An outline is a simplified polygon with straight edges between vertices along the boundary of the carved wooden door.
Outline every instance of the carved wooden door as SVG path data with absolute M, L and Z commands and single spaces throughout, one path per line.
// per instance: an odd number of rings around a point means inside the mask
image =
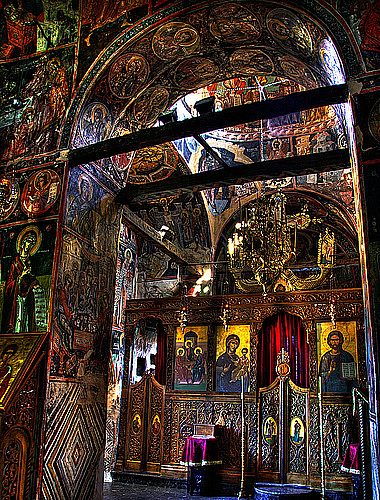
M 309 390 L 296 386 L 292 381 L 285 377 L 279 377 L 268 387 L 259 389 L 259 473 L 261 477 L 271 481 L 286 483 L 308 484 L 309 480 L 308 455 L 309 442 L 308 437 L 309 409 Z
M 152 375 L 144 375 L 142 379 L 138 383 L 131 385 L 129 390 L 128 407 L 127 434 L 126 467 L 130 470 L 146 471 L 159 473 L 161 468 L 163 439 L 164 405 L 165 393 L 165 386 L 160 385 Z

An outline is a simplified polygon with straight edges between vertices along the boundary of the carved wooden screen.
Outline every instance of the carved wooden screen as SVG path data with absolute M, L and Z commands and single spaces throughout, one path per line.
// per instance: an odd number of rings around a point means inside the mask
M 165 387 L 159 384 L 152 376 L 147 379 L 149 389 L 147 393 L 149 396 L 147 416 L 147 436 L 146 453 L 147 460 L 146 467 L 148 472 L 159 472 L 161 467 L 163 440 L 163 423 L 164 413 Z
M 288 481 L 294 480 L 296 482 L 301 481 L 308 476 L 309 472 L 308 463 L 308 456 L 309 438 L 308 433 L 309 411 L 309 389 L 301 388 L 297 386 L 290 380 L 289 385 L 288 412 L 288 428 L 287 437 L 289 441 L 288 470 Z M 315 421 L 314 425 L 319 425 Z
M 260 389 L 260 407 L 259 430 L 259 471 L 265 471 L 279 473 L 279 420 L 280 398 L 280 386 L 279 379 L 276 379 L 273 384 L 266 388 Z
M 259 402 L 260 406 L 259 421 L 259 475 L 275 481 L 308 483 L 308 454 L 309 390 L 296 386 L 291 380 L 278 378 L 268 387 L 259 389 Z
M 0 469 L 0 498 L 7 499 L 20 500 L 24 500 L 24 492 L 26 480 L 27 462 L 28 451 L 29 447 L 28 442 L 29 440 L 23 430 L 14 428 L 5 435 L 1 444 Z
M 128 407 L 127 433 L 126 468 L 132 470 L 146 470 L 152 472 L 159 472 L 161 467 L 162 451 L 163 425 L 164 411 L 165 387 L 159 384 L 152 375 L 146 375 L 138 383 L 131 385 L 129 390 Z

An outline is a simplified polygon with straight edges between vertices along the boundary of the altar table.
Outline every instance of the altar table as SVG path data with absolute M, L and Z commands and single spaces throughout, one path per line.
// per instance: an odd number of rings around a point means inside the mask
M 222 463 L 219 457 L 219 450 L 217 437 L 209 436 L 191 436 L 186 438 L 185 444 L 182 453 L 182 457 L 180 463 L 188 466 L 188 492 L 192 495 L 208 495 L 212 493 L 212 489 L 216 483 L 215 479 L 217 471 L 216 466 Z

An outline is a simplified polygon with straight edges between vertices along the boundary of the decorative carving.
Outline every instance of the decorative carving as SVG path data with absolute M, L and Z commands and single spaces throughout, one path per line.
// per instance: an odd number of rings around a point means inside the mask
M 259 468 L 260 470 L 275 471 L 279 471 L 279 442 L 278 438 L 279 426 L 280 390 L 279 383 L 274 387 L 260 393 L 260 427 L 258 431 L 260 438 L 260 457 Z
M 165 409 L 164 434 L 165 438 L 163 441 L 163 463 L 167 464 L 170 463 L 171 441 L 170 437 L 172 432 L 172 399 L 165 397 Z
M 251 324 L 251 328 L 250 335 L 251 333 L 250 355 L 250 363 L 251 367 L 250 374 L 250 393 L 256 393 L 257 389 L 257 376 L 256 378 L 257 370 L 257 358 L 258 336 L 258 329 L 256 328 L 257 324 Z
M 310 399 L 310 406 L 309 410 L 310 414 L 310 422 L 315 424 L 309 426 L 309 472 L 311 476 L 318 476 L 320 473 L 320 464 L 321 460 L 320 449 L 319 426 L 319 412 L 318 401 L 316 397 Z
M 145 407 L 146 395 L 146 380 L 144 377 L 140 382 L 130 387 L 129 402 L 129 416 L 127 426 L 127 432 L 128 436 L 127 445 L 127 452 L 126 456 L 127 462 L 137 462 L 140 464 L 142 459 L 143 433 L 145 422 L 143 412 Z
M 208 347 L 207 370 L 207 391 L 211 391 L 215 388 L 213 386 L 214 380 L 214 361 L 216 358 L 216 338 L 214 330 L 210 326 L 208 329 Z
M 308 470 L 307 464 L 308 458 L 308 440 L 307 436 L 308 432 L 308 409 L 309 405 L 308 400 L 308 391 L 304 389 L 303 391 L 291 382 L 289 384 L 289 438 L 289 472 L 294 473 L 307 474 Z
M 309 386 L 311 391 L 316 392 L 318 383 L 318 366 L 316 354 L 317 352 L 317 347 L 316 343 L 317 335 L 315 328 L 310 332 L 309 339 Z
M 174 371 L 175 353 L 176 331 L 176 327 L 173 325 L 168 325 L 170 326 L 164 327 L 167 340 L 167 353 L 166 376 L 166 385 L 173 388 L 174 384 Z
M 27 469 L 30 440 L 25 431 L 19 428 L 13 428 L 4 435 L 2 442 L 0 460 L 1 487 L 0 494 L 1 499 L 12 499 L 19 500 L 23 499 L 26 488 L 27 476 Z
M 351 412 L 351 404 L 344 405 L 328 404 L 323 404 L 323 441 L 325 457 L 325 470 L 329 473 L 335 473 L 339 472 L 343 457 L 350 441 L 349 422 L 349 416 Z
M 148 470 L 159 470 L 161 466 L 162 454 L 162 446 L 164 423 L 164 409 L 165 391 L 164 387 L 157 383 L 153 377 L 148 377 L 147 382 L 149 388 L 148 392 L 149 398 L 148 405 L 147 440 L 146 450 L 147 454 L 147 464 Z
M 261 322 L 260 316 L 266 317 L 272 314 L 268 308 L 273 308 L 274 313 L 285 309 L 289 312 L 300 310 L 303 320 L 313 320 L 317 317 L 329 317 L 328 310 L 331 294 L 330 290 L 299 291 L 284 293 L 268 293 L 264 303 L 261 294 L 247 296 L 243 295 L 228 296 L 228 301 L 233 315 L 233 321 L 239 320 L 243 317 L 250 320 Z M 176 315 L 181 305 L 179 299 L 145 300 L 128 300 L 126 311 L 126 325 L 133 325 L 140 319 L 152 314 L 167 324 L 176 324 Z M 217 296 L 212 297 L 189 297 L 189 307 L 191 311 L 191 323 L 196 324 L 202 323 L 201 318 L 208 324 L 212 322 L 220 323 L 221 298 Z M 337 305 L 337 317 L 346 317 L 358 316 L 362 314 L 362 295 L 360 289 L 335 290 Z
M 316 396 L 318 375 L 315 323 L 329 318 L 330 289 L 268 294 L 264 303 L 261 295 L 236 295 L 228 297 L 232 315 L 231 324 L 250 324 L 250 340 L 251 368 L 250 391 L 247 395 L 245 408 L 247 425 L 248 457 L 249 470 L 265 474 L 279 470 L 278 434 L 274 439 L 263 437 L 263 423 L 271 417 L 277 426 L 279 422 L 279 388 L 270 396 L 266 395 L 259 405 L 256 401 L 257 343 L 260 330 L 265 319 L 282 311 L 300 316 L 306 328 L 309 347 L 310 406 L 307 410 L 309 396 L 301 391 L 290 394 L 290 398 L 287 433 L 289 441 L 288 447 L 289 459 L 288 468 L 290 473 L 320 477 L 319 413 Z M 166 438 L 163 444 L 163 464 L 179 464 L 185 438 L 193 433 L 194 423 L 210 423 L 222 425 L 222 459 L 224 468 L 238 470 L 241 457 L 240 443 L 241 435 L 241 404 L 238 394 L 215 394 L 209 400 L 209 395 L 199 393 L 185 394 L 167 389 L 165 398 L 165 415 L 164 430 Z M 334 404 L 324 397 L 324 432 L 326 441 L 326 472 L 336 475 L 348 438 L 348 418 L 349 398 L 338 398 L 340 410 L 327 418 L 326 409 L 333 411 Z M 162 320 L 167 330 L 168 360 L 174 360 L 175 330 L 177 326 L 177 312 L 180 306 L 180 299 L 130 300 L 127 305 L 127 327 L 132 333 L 135 322 L 147 316 L 153 316 Z M 216 328 L 220 324 L 221 296 L 208 297 L 189 297 L 189 307 L 191 311 L 190 325 L 208 325 L 208 362 L 207 392 L 214 390 L 214 369 L 216 342 L 215 336 Z M 337 290 L 337 321 L 347 317 L 358 320 L 358 344 L 364 341 L 362 314 L 363 310 L 361 290 L 356 289 Z M 365 363 L 364 352 L 358 352 L 359 383 L 365 383 Z M 172 361 L 167 362 L 167 388 L 173 383 L 173 368 Z M 333 444 L 338 444 L 340 451 L 334 453 Z M 303 429 L 300 433 L 298 425 Z
M 3 451 L 3 462 L 2 475 L 3 475 L 1 491 L 1 498 L 21 498 L 19 491 L 20 483 L 24 483 L 24 479 L 20 473 L 20 463 L 25 462 L 25 457 L 22 457 L 22 449 L 20 441 L 13 439 Z
M 239 402 L 235 403 L 231 402 L 218 402 L 214 404 L 214 416 L 215 422 L 219 422 L 223 425 L 221 438 L 223 445 L 221 451 L 221 457 L 224 469 L 236 469 L 240 468 L 241 460 L 241 405 Z M 247 407 L 245 404 L 246 422 L 248 418 Z M 248 442 L 251 436 L 248 435 Z

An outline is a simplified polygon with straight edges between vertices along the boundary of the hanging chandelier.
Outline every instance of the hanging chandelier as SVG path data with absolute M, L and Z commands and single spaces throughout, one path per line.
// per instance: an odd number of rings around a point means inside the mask
M 189 321 L 189 310 L 187 296 L 187 286 L 183 285 L 182 295 L 181 302 L 181 306 L 179 311 L 177 311 L 177 320 L 181 329 L 182 333 L 184 333 Z
M 289 267 L 296 262 L 297 251 L 297 230 L 307 228 L 311 222 L 321 222 L 320 220 L 312 219 L 306 204 L 298 214 L 286 215 L 287 196 L 279 189 L 270 196 L 264 195 L 256 201 L 247 211 L 246 217 L 236 223 L 232 238 L 228 238 L 228 246 L 227 253 L 229 270 L 232 274 L 238 288 L 246 292 L 253 291 L 254 287 L 261 286 L 264 296 L 270 291 L 275 291 L 281 284 L 283 290 L 288 290 L 312 288 L 321 283 L 328 277 L 335 261 L 335 235 L 327 229 L 325 233 L 319 235 L 318 258 L 319 271 L 306 278 L 299 278 Z

